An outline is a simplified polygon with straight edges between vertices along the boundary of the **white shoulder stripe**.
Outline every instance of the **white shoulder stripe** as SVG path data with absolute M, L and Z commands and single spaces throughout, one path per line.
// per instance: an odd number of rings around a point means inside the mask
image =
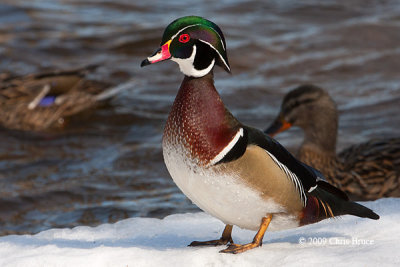
M 309 193 L 316 189 L 317 187 L 317 185 L 315 185 L 315 186 L 310 188 L 308 191 Z
M 316 189 L 318 186 L 318 184 L 314 185 L 316 186 L 311 187 L 308 191 L 309 193 Z M 316 182 L 317 180 L 317 182 L 320 181 L 327 181 L 325 179 L 320 177 L 321 176 L 317 176 Z
M 295 174 L 287 168 L 287 166 L 283 164 L 272 154 L 266 150 L 266 151 L 269 155 L 275 162 L 285 173 L 288 178 L 293 182 L 296 188 L 300 194 L 301 199 L 304 207 L 306 206 L 307 198 L 305 194 L 304 189 L 301 182 L 297 176 L 296 174 Z
M 240 138 L 241 137 L 243 137 L 243 128 L 240 128 L 233 138 L 224 149 L 220 152 L 210 161 L 209 165 L 213 165 L 217 163 L 224 158 L 227 153 L 233 148 Z

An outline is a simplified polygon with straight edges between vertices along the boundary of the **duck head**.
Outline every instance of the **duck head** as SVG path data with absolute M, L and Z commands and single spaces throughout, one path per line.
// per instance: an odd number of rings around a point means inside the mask
M 294 126 L 300 127 L 303 131 L 305 135 L 305 143 L 313 143 L 327 150 L 334 150 L 336 145 L 336 138 L 338 123 L 338 117 L 336 104 L 327 92 L 321 88 L 310 84 L 308 85 L 302 85 L 286 94 L 282 102 L 280 112 L 274 121 L 265 131 L 266 134 L 273 136 Z
M 304 131 L 313 130 L 321 131 L 321 128 L 329 124 L 333 124 L 337 125 L 337 113 L 336 104 L 325 90 L 316 86 L 310 84 L 308 85 L 302 85 L 286 94 L 282 102 L 280 112 L 274 121 L 265 131 L 269 135 L 273 136 L 294 126 L 301 127 Z
M 193 16 L 188 16 L 177 19 L 167 26 L 162 37 L 161 46 L 153 55 L 142 61 L 141 67 L 170 59 L 178 64 L 182 73 L 190 77 L 202 77 L 209 73 L 213 68 L 215 64 L 220 66 L 230 73 L 230 68 L 227 57 L 225 40 L 222 32 L 218 26 L 214 23 L 201 17 Z

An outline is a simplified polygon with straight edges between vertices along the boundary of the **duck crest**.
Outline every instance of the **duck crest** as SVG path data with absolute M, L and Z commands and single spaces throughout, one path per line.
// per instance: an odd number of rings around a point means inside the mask
M 210 73 L 200 78 L 194 78 L 185 76 L 175 100 L 170 113 L 165 127 L 163 139 L 163 145 L 183 150 L 184 156 L 195 162 L 204 166 L 210 164 L 224 148 L 228 146 L 240 129 L 241 125 L 226 108 L 214 86 L 212 71 Z

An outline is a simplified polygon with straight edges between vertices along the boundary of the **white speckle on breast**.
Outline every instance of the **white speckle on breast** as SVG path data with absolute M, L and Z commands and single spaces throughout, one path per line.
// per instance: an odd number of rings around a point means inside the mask
M 296 227 L 299 225 L 295 217 L 286 213 L 285 209 L 271 199 L 262 197 L 260 193 L 246 185 L 243 180 L 234 173 L 218 173 L 216 166 L 204 167 L 198 166 L 194 161 L 183 156 L 187 154 L 184 148 L 178 145 L 174 145 L 168 144 L 164 139 L 163 146 L 163 153 L 165 162 L 172 178 L 177 185 L 188 198 L 200 208 L 206 212 L 228 224 L 235 225 L 245 229 L 254 230 L 258 230 L 261 222 L 261 219 L 268 214 L 273 214 L 273 219 L 268 230 L 278 230 Z

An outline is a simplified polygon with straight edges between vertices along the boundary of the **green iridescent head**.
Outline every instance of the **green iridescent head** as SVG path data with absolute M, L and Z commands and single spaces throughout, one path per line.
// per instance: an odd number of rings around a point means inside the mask
M 161 43 L 161 46 L 153 55 L 142 62 L 142 66 L 170 59 L 178 63 L 182 72 L 188 76 L 197 77 L 201 77 L 210 72 L 215 64 L 220 66 L 230 73 L 230 68 L 227 56 L 225 40 L 222 32 L 216 24 L 203 18 L 195 16 L 186 16 L 178 19 L 169 24 L 164 32 Z

